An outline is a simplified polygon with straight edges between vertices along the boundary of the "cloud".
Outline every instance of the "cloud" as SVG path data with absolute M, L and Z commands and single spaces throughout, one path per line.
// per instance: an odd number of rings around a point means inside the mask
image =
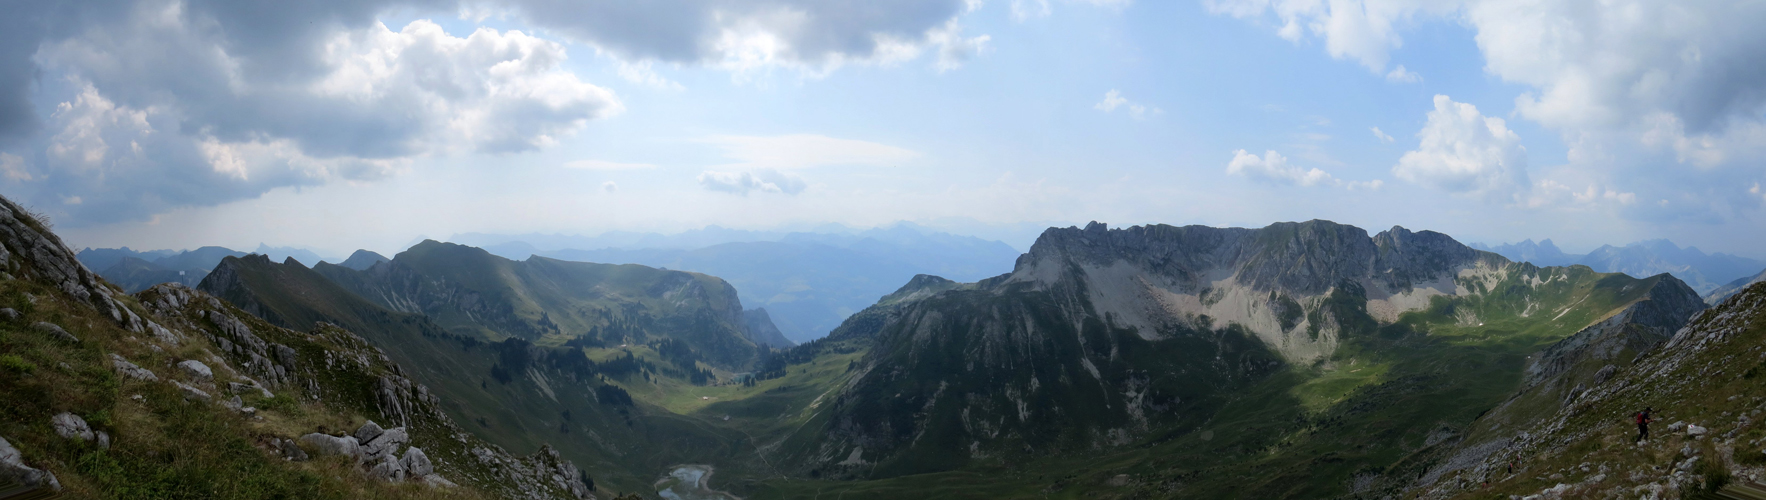
M 1382 143 L 1391 143 L 1395 141 L 1393 137 L 1385 133 L 1378 127 L 1371 127 L 1370 129 L 1374 136 Z
M 619 170 L 640 170 L 657 168 L 657 166 L 652 164 L 638 163 L 622 163 L 598 160 L 579 160 L 566 163 L 562 165 L 567 168 L 589 170 L 606 170 L 610 171 Z
M 1281 185 L 1316 186 L 1325 186 L 1340 187 L 1352 190 L 1369 190 L 1378 189 L 1383 186 L 1383 182 L 1379 180 L 1361 182 L 1342 181 L 1317 168 L 1305 169 L 1289 164 L 1287 158 L 1272 150 L 1267 151 L 1261 158 L 1242 149 L 1236 151 L 1226 170 L 1229 175 L 1237 175 L 1264 182 Z
M 1032 18 L 1040 18 L 1052 15 L 1053 10 L 1049 0 L 1013 0 L 1010 4 L 1010 17 L 1015 21 L 1022 22 Z
M 806 184 L 802 179 L 771 169 L 763 169 L 752 172 L 739 172 L 705 171 L 696 178 L 701 186 L 708 190 L 732 193 L 745 196 L 752 192 L 773 193 L 792 195 L 800 193 L 806 188 Z
M 621 78 L 659 88 L 681 88 L 656 72 L 657 64 L 765 72 L 777 67 L 818 76 L 845 65 L 889 65 L 934 52 L 931 65 L 946 72 L 987 53 L 991 37 L 965 33 L 957 18 L 979 6 L 969 0 L 924 0 L 873 5 L 800 0 L 569 3 L 561 0 L 499 0 L 464 4 L 445 0 L 321 0 L 252 5 L 208 0 L 97 0 L 82 3 L 34 2 L 11 6 L 0 26 L 0 152 L 18 158 L 12 176 L 0 176 L 0 184 L 39 204 L 78 196 L 85 203 L 57 217 L 74 225 L 147 218 L 173 208 L 212 205 L 261 195 L 274 188 L 382 178 L 408 169 L 415 158 L 475 153 L 512 154 L 544 148 L 624 108 L 616 95 L 567 71 L 563 39 L 583 43 L 617 63 Z M 449 34 L 438 24 L 423 19 L 390 30 L 376 21 L 385 13 L 471 12 L 537 28 L 533 31 L 483 29 Z M 35 100 L 67 104 L 53 113 L 39 112 Z
M 835 138 L 812 134 L 793 134 L 776 136 L 735 136 L 723 135 L 709 137 L 703 141 L 717 145 L 724 149 L 725 156 L 737 162 L 721 166 L 721 168 L 767 169 L 788 170 L 828 166 L 893 166 L 918 158 L 921 154 L 908 149 L 867 141 Z
M 1103 100 L 1093 106 L 1093 108 L 1110 114 L 1120 107 L 1126 107 L 1131 117 L 1138 119 L 1144 119 L 1149 113 L 1154 115 L 1163 114 L 1163 110 L 1157 107 L 1149 107 L 1145 105 L 1133 102 L 1122 96 L 1118 90 L 1112 89 L 1105 94 Z
M 1408 70 L 1402 65 L 1398 65 L 1384 76 L 1388 82 L 1399 83 L 1418 83 L 1423 80 L 1421 76 Z
M 236 43 L 214 26 L 217 14 L 152 1 L 135 4 L 131 15 L 85 27 L 82 34 L 42 46 L 37 56 L 60 89 L 72 92 L 43 124 L 49 131 L 18 150 L 44 173 L 7 179 L 12 183 L 32 182 L 24 198 L 81 198 L 86 202 L 62 216 L 75 225 L 145 218 L 170 208 L 216 204 L 259 195 L 277 187 L 320 184 L 338 180 L 375 180 L 402 170 L 415 157 L 460 153 L 517 153 L 545 147 L 582 128 L 588 121 L 617 113 L 623 108 L 611 91 L 583 82 L 560 66 L 567 56 L 561 44 L 518 32 L 479 29 L 464 37 L 450 35 L 435 23 L 418 20 L 395 32 L 377 23 L 355 30 L 337 29 L 306 38 L 310 46 L 284 60 L 265 60 L 288 54 L 268 42 Z
M 604 192 L 611 193 L 616 192 L 618 188 L 617 184 L 613 181 L 606 181 L 602 184 L 602 188 Z
M 1394 78 L 1412 73 L 1386 68 L 1391 51 L 1403 46 L 1402 29 L 1428 21 L 1460 22 L 1471 29 L 1488 75 L 1525 88 L 1515 96 L 1515 115 L 1555 130 L 1568 148 L 1568 164 L 1560 167 L 1582 184 L 1612 185 L 1616 192 L 1651 192 L 1650 199 L 1669 200 L 1673 215 L 1718 221 L 1755 202 L 1733 190 L 1710 190 L 1712 185 L 1746 182 L 1758 171 L 1755 159 L 1766 154 L 1766 64 L 1766 30 L 1759 30 L 1757 19 L 1766 18 L 1766 4 L 1736 0 L 1691 3 L 1662 0 L 1615 0 L 1594 8 L 1575 0 L 1203 0 L 1210 12 L 1274 26 L 1275 34 L 1296 42 L 1318 38 L 1331 56 L 1358 61 L 1372 72 Z M 1632 215 L 1659 221 L 1665 216 L 1644 213 L 1640 202 Z
M 761 0 L 746 2 L 691 0 L 676 2 L 607 2 L 587 3 L 562 0 L 514 0 L 503 3 L 524 19 L 628 61 L 652 61 L 711 66 L 743 71 L 777 67 L 824 73 L 845 64 L 873 64 L 897 62 L 904 55 L 916 55 L 926 47 L 940 47 L 941 54 L 957 49 L 948 37 L 957 17 L 978 6 L 967 0 L 918 0 L 909 2 L 859 3 L 806 0 Z M 985 42 L 985 36 L 962 40 Z
M 1435 95 L 1434 109 L 1427 114 L 1427 122 L 1418 134 L 1420 145 L 1418 149 L 1405 153 L 1391 171 L 1400 179 L 1446 191 L 1495 201 L 1508 200 L 1528 186 L 1526 152 L 1517 135 L 1506 127 L 1504 119 L 1483 116 L 1472 104 L 1454 102 L 1446 95 Z

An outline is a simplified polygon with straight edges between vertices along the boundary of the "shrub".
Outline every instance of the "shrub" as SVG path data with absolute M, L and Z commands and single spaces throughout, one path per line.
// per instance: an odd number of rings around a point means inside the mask
M 32 373 L 36 369 L 35 365 L 14 354 L 8 354 L 4 355 L 0 355 L 0 368 L 24 374 Z

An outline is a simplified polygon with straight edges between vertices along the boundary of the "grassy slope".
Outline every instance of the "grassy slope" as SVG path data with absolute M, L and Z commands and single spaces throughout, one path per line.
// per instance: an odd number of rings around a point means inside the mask
M 251 295 L 224 299 L 259 303 L 272 315 L 298 327 L 322 321 L 338 324 L 357 331 L 411 371 L 413 378 L 426 384 L 444 399 L 444 410 L 465 428 L 518 454 L 528 454 L 547 442 L 590 473 L 602 487 L 617 491 L 646 490 L 652 478 L 668 466 L 690 460 L 726 462 L 748 450 L 739 433 L 650 405 L 639 388 L 643 378 L 611 382 L 634 389 L 632 395 L 643 403 L 636 407 L 600 404 L 592 392 L 602 381 L 575 380 L 555 370 L 537 370 L 551 392 L 547 394 L 534 379 L 522 375 L 503 385 L 489 375 L 498 356 L 481 343 L 463 342 L 421 316 L 388 311 L 360 298 L 313 271 L 298 266 L 241 260 L 235 266 Z
M 756 347 L 742 336 L 741 313 L 734 289 L 718 278 L 701 274 L 632 265 L 593 264 L 534 257 L 524 261 L 511 261 L 474 247 L 427 241 L 395 256 L 394 263 L 430 282 L 456 287 L 476 306 L 470 309 L 456 304 L 424 310 L 432 321 L 452 331 L 495 341 L 515 334 L 545 345 L 557 345 L 593 327 L 605 327 L 614 320 L 636 324 L 657 335 L 685 340 L 709 358 L 726 367 L 737 367 L 751 358 Z M 375 290 L 389 284 L 377 281 L 379 274 L 323 264 L 314 269 L 359 295 L 388 308 L 396 308 Z M 679 296 L 678 290 L 686 290 L 694 296 Z
M 437 491 L 415 484 L 392 485 L 366 479 L 353 464 L 331 459 L 292 464 L 261 449 L 270 436 L 290 437 L 325 426 L 341 429 L 379 415 L 359 401 L 343 401 L 295 403 L 286 395 L 269 402 L 253 395 L 246 402 L 261 407 L 264 421 L 253 421 L 217 405 L 187 402 L 172 385 L 119 378 L 109 367 L 108 354 L 117 353 L 168 378 L 175 371 L 166 367 L 177 359 L 206 359 L 219 350 L 198 336 L 191 336 L 181 347 L 160 350 L 52 288 L 28 281 L 0 280 L 0 302 L 23 313 L 23 319 L 0 323 L 0 350 L 7 357 L 0 371 L 0 433 L 24 452 L 25 461 L 54 471 L 71 498 L 451 498 L 479 498 L 472 489 Z M 113 446 L 105 451 L 90 443 L 62 439 L 49 431 L 50 416 L 65 411 L 83 416 L 95 428 L 113 435 Z M 78 345 L 58 342 L 26 326 L 35 321 L 57 322 L 82 340 Z M 270 341 L 287 342 L 304 350 L 325 348 L 324 343 L 302 342 L 265 335 Z M 419 442 L 434 450 L 433 439 L 419 438 Z M 218 379 L 227 380 L 224 370 L 217 368 Z
M 1766 387 L 1766 307 L 1766 285 L 1755 285 L 1738 294 L 1734 299 L 1697 316 L 1672 343 L 1619 372 L 1609 381 L 1591 388 L 1592 395 L 1555 410 L 1544 424 L 1525 429 L 1532 436 L 1504 447 L 1483 463 L 1489 467 L 1465 469 L 1442 479 L 1434 489 L 1409 493 L 1435 498 L 1507 498 L 1511 495 L 1531 495 L 1559 484 L 1571 485 L 1563 498 L 1603 498 L 1622 493 L 1628 497 L 1653 489 L 1677 499 L 1715 481 L 1766 478 L 1766 455 L 1760 452 L 1766 440 L 1766 427 L 1757 424 Z M 1648 405 L 1655 408 L 1654 438 L 1645 447 L 1632 444 L 1637 432 L 1630 415 Z M 1712 430 L 1709 437 L 1695 439 L 1682 432 L 1671 432 L 1666 424 L 1677 421 L 1699 424 Z M 1686 451 L 1702 457 L 1696 466 L 1678 474 L 1676 465 L 1687 459 Z M 1505 465 L 1512 459 L 1521 467 L 1511 475 Z
M 1642 279 L 1594 273 L 1585 267 L 1534 269 L 1518 266 L 1519 273 L 1476 296 L 1436 299 L 1429 309 L 1404 315 L 1397 324 L 1379 325 L 1354 308 L 1355 300 L 1340 301 L 1338 315 L 1361 323 L 1345 336 L 1344 345 L 1327 364 L 1291 368 L 1229 395 L 1207 422 L 1169 421 L 1138 444 L 1106 451 L 1065 450 L 998 461 L 976 461 L 952 471 L 861 481 L 828 481 L 775 478 L 756 482 L 727 478 L 736 489 L 764 497 L 806 497 L 843 494 L 845 498 L 885 498 L 911 491 L 951 498 L 1045 497 L 1072 498 L 1175 496 L 1198 498 L 1322 497 L 1346 494 L 1356 473 L 1382 473 L 1405 464 L 1411 453 L 1434 441 L 1464 433 L 1473 419 L 1514 392 L 1531 354 L 1640 298 L 1659 278 Z M 1123 487 L 1106 484 L 1121 473 Z

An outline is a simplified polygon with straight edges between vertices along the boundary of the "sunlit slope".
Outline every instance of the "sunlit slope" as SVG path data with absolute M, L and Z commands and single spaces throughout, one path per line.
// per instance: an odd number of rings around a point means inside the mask
M 514 262 L 473 247 L 426 241 L 362 272 L 324 263 L 313 269 L 358 295 L 387 309 L 425 315 L 449 331 L 488 340 L 516 337 L 553 346 L 592 330 L 628 325 L 616 338 L 602 339 L 610 343 L 644 343 L 654 337 L 684 340 L 709 361 L 724 367 L 739 367 L 755 358 L 756 346 L 748 337 L 743 310 L 734 288 L 717 278 L 701 274 L 639 266 L 571 262 L 539 257 Z
M 590 472 L 603 485 L 626 491 L 643 490 L 653 475 L 676 462 L 737 454 L 742 444 L 739 434 L 650 405 L 643 400 L 624 402 L 609 398 L 603 387 L 647 387 L 653 377 L 660 384 L 665 377 L 641 371 L 606 375 L 607 366 L 594 364 L 578 347 L 540 347 L 517 338 L 492 343 L 450 332 L 420 315 L 389 311 L 361 298 L 323 276 L 296 263 L 277 264 L 260 257 L 229 258 L 203 284 L 242 308 L 297 328 L 326 321 L 358 332 L 411 371 L 412 378 L 427 384 L 447 401 L 443 408 L 470 431 L 520 454 L 530 452 L 546 442 Z
M 403 367 L 387 360 L 353 332 L 330 326 L 301 332 L 274 327 L 206 294 L 178 285 L 160 285 L 130 297 L 81 266 L 55 235 L 9 201 L 0 198 L 0 305 L 7 309 L 0 316 L 0 431 L 25 465 L 54 474 L 66 498 L 576 498 L 567 488 L 577 477 L 551 478 L 560 470 L 575 471 L 549 456 L 514 457 L 464 433 L 438 408 L 442 402 L 405 377 Z M 355 430 L 369 419 L 406 428 L 412 445 L 423 448 L 441 476 L 462 486 L 440 489 L 414 482 L 395 484 L 370 477 L 352 458 L 333 456 L 291 462 L 271 443 L 315 432 Z M 51 421 L 75 418 L 89 435 L 64 438 Z M 207 373 L 173 364 L 200 362 Z M 253 411 L 226 404 L 234 396 Z M 233 383 L 255 386 L 235 391 Z
M 1395 230 L 1373 237 L 1316 221 L 1232 241 L 1230 232 L 1159 230 L 1189 238 L 1163 247 L 1145 240 L 1109 244 L 1116 232 L 1060 235 L 1080 251 L 1042 250 L 1041 255 L 1081 255 L 1036 262 L 1038 250 L 1019 260 L 1019 272 L 924 298 L 873 318 L 875 338 L 841 390 L 769 455 L 789 476 L 819 480 L 767 479 L 746 487 L 770 496 L 841 492 L 885 498 L 917 483 L 955 497 L 1061 496 L 1307 498 L 1347 495 L 1404 466 L 1416 450 L 1461 436 L 1472 421 L 1521 389 L 1532 355 L 1643 300 L 1696 298 L 1696 294 L 1668 275 L 1639 279 L 1576 267 L 1543 269 L 1468 250 L 1444 236 Z M 1238 313 L 1245 323 L 1220 317 Z
M 1766 455 L 1760 451 L 1766 440 L 1766 428 L 1760 425 L 1760 407 L 1766 394 L 1766 305 L 1766 285 L 1753 284 L 1696 317 L 1666 343 L 1603 377 L 1579 378 L 1586 389 L 1522 426 L 1481 420 L 1467 440 L 1449 444 L 1417 479 L 1406 484 L 1405 495 L 1418 498 L 1481 498 L 1536 495 L 1550 490 L 1557 498 L 1607 498 L 1611 497 L 1704 498 L 1724 485 L 1766 479 Z M 1647 406 L 1655 409 L 1651 441 L 1637 445 L 1633 415 Z

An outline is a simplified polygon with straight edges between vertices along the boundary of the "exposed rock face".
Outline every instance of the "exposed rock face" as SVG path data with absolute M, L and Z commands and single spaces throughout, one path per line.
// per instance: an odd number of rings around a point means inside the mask
M 1043 234 L 1002 285 L 1021 283 L 1043 290 L 1071 289 L 1084 294 L 1080 299 L 1112 325 L 1135 329 L 1144 339 L 1160 338 L 1160 331 L 1173 327 L 1221 328 L 1233 323 L 1244 327 L 1290 362 L 1306 363 L 1329 356 L 1337 348 L 1337 327 L 1333 319 L 1313 314 L 1332 290 L 1351 290 L 1366 297 L 1368 313 L 1383 321 L 1392 321 L 1402 312 L 1426 307 L 1429 296 L 1473 293 L 1465 284 L 1493 280 L 1513 266 L 1505 258 L 1464 246 L 1445 235 L 1431 231 L 1413 232 L 1399 226 L 1370 237 L 1360 228 L 1316 220 L 1302 223 L 1278 223 L 1261 229 L 1153 226 L 1114 230 L 1095 222 L 1084 228 L 1050 229 Z
M 360 461 L 362 457 L 360 447 L 355 437 L 351 436 L 338 437 L 320 433 L 309 433 L 298 438 L 297 442 L 306 449 L 319 456 L 329 456 L 338 455 L 352 457 Z
M 65 412 L 55 415 L 51 420 L 52 427 L 57 434 L 64 438 L 90 441 L 94 439 L 95 435 L 84 418 Z
M 422 449 L 417 447 L 410 447 L 399 461 L 410 476 L 419 478 L 430 475 L 434 473 L 433 464 Z
M 1758 441 L 1732 439 L 1756 426 L 1758 399 L 1724 398 L 1740 379 L 1752 378 L 1754 372 L 1742 368 L 1759 364 L 1758 352 L 1766 344 L 1759 332 L 1766 325 L 1766 286 L 1754 285 L 1695 315 L 1671 336 L 1639 359 L 1616 368 L 1604 365 L 1595 376 L 1605 380 L 1588 387 L 1573 403 L 1526 425 L 1506 426 L 1500 430 L 1511 437 L 1492 443 L 1464 443 L 1457 446 L 1455 460 L 1436 466 L 1425 478 L 1408 484 L 1402 496 L 1407 498 L 1442 499 L 1466 496 L 1482 487 L 1474 478 L 1492 478 L 1492 488 L 1541 473 L 1531 465 L 1539 464 L 1539 469 L 1586 460 L 1609 463 L 1610 456 L 1587 457 L 1566 449 L 1604 451 L 1608 437 L 1616 432 L 1626 438 L 1633 432 L 1628 417 L 1645 404 L 1675 400 L 1678 404 L 1665 408 L 1657 403 L 1657 418 L 1666 420 L 1672 417 L 1664 414 L 1721 416 L 1735 419 L 1709 423 L 1709 426 L 1677 419 L 1663 427 L 1666 432 L 1652 428 L 1652 439 L 1620 448 L 1627 454 L 1671 456 L 1677 460 L 1670 468 L 1647 462 L 1619 462 L 1599 478 L 1612 477 L 1603 483 L 1595 478 L 1570 485 L 1570 488 L 1548 488 L 1540 498 L 1554 498 L 1549 490 L 1580 493 L 1574 497 L 1601 497 L 1611 490 L 1643 494 L 1645 498 L 1667 498 L 1666 494 L 1697 483 L 1701 478 L 1689 472 L 1700 456 L 1706 438 L 1719 454 L 1733 457 L 1708 457 L 1735 477 L 1754 477 L 1762 472 L 1759 466 L 1739 460 L 1743 453 L 1758 454 Z M 1590 356 L 1604 345 L 1599 341 L 1583 343 L 1595 347 L 1576 349 Z M 1629 332 L 1617 332 L 1608 336 L 1627 341 Z M 1509 463 L 1523 464 L 1507 474 Z
M 1683 282 L 1671 276 L 1661 275 L 1656 285 L 1651 287 L 1646 298 L 1629 305 L 1622 311 L 1546 348 L 1527 369 L 1526 387 L 1531 387 L 1568 370 L 1584 360 L 1617 361 L 1618 354 L 1627 351 L 1635 356 L 1647 353 L 1670 338 L 1696 314 L 1707 307 L 1695 291 Z
M 66 331 L 58 325 L 52 323 L 39 321 L 33 324 L 32 328 L 37 331 L 45 334 L 62 341 L 71 344 L 81 342 L 78 338 Z
M 202 382 L 213 381 L 213 372 L 207 365 L 195 360 L 186 360 L 176 364 L 181 370 L 193 379 Z
M 104 284 L 98 276 L 79 262 L 72 251 L 34 216 L 10 200 L 0 198 L 0 271 L 19 278 L 32 278 L 55 284 L 59 289 L 78 301 L 90 303 L 102 313 L 131 331 L 140 332 L 145 328 L 143 321 L 114 297 L 115 291 Z
M 743 313 L 748 338 L 756 344 L 763 344 L 775 349 L 789 348 L 797 344 L 785 338 L 772 321 L 767 311 L 763 307 L 745 311 Z
M 0 481 L 9 481 L 29 487 L 46 489 L 57 492 L 61 491 L 61 485 L 52 473 L 28 466 L 22 460 L 22 454 L 4 438 L 0 436 Z
M 147 381 L 159 381 L 158 377 L 152 372 L 144 368 L 138 366 L 128 361 L 119 355 L 113 353 L 110 355 L 112 359 L 114 369 L 120 374 L 126 377 Z

